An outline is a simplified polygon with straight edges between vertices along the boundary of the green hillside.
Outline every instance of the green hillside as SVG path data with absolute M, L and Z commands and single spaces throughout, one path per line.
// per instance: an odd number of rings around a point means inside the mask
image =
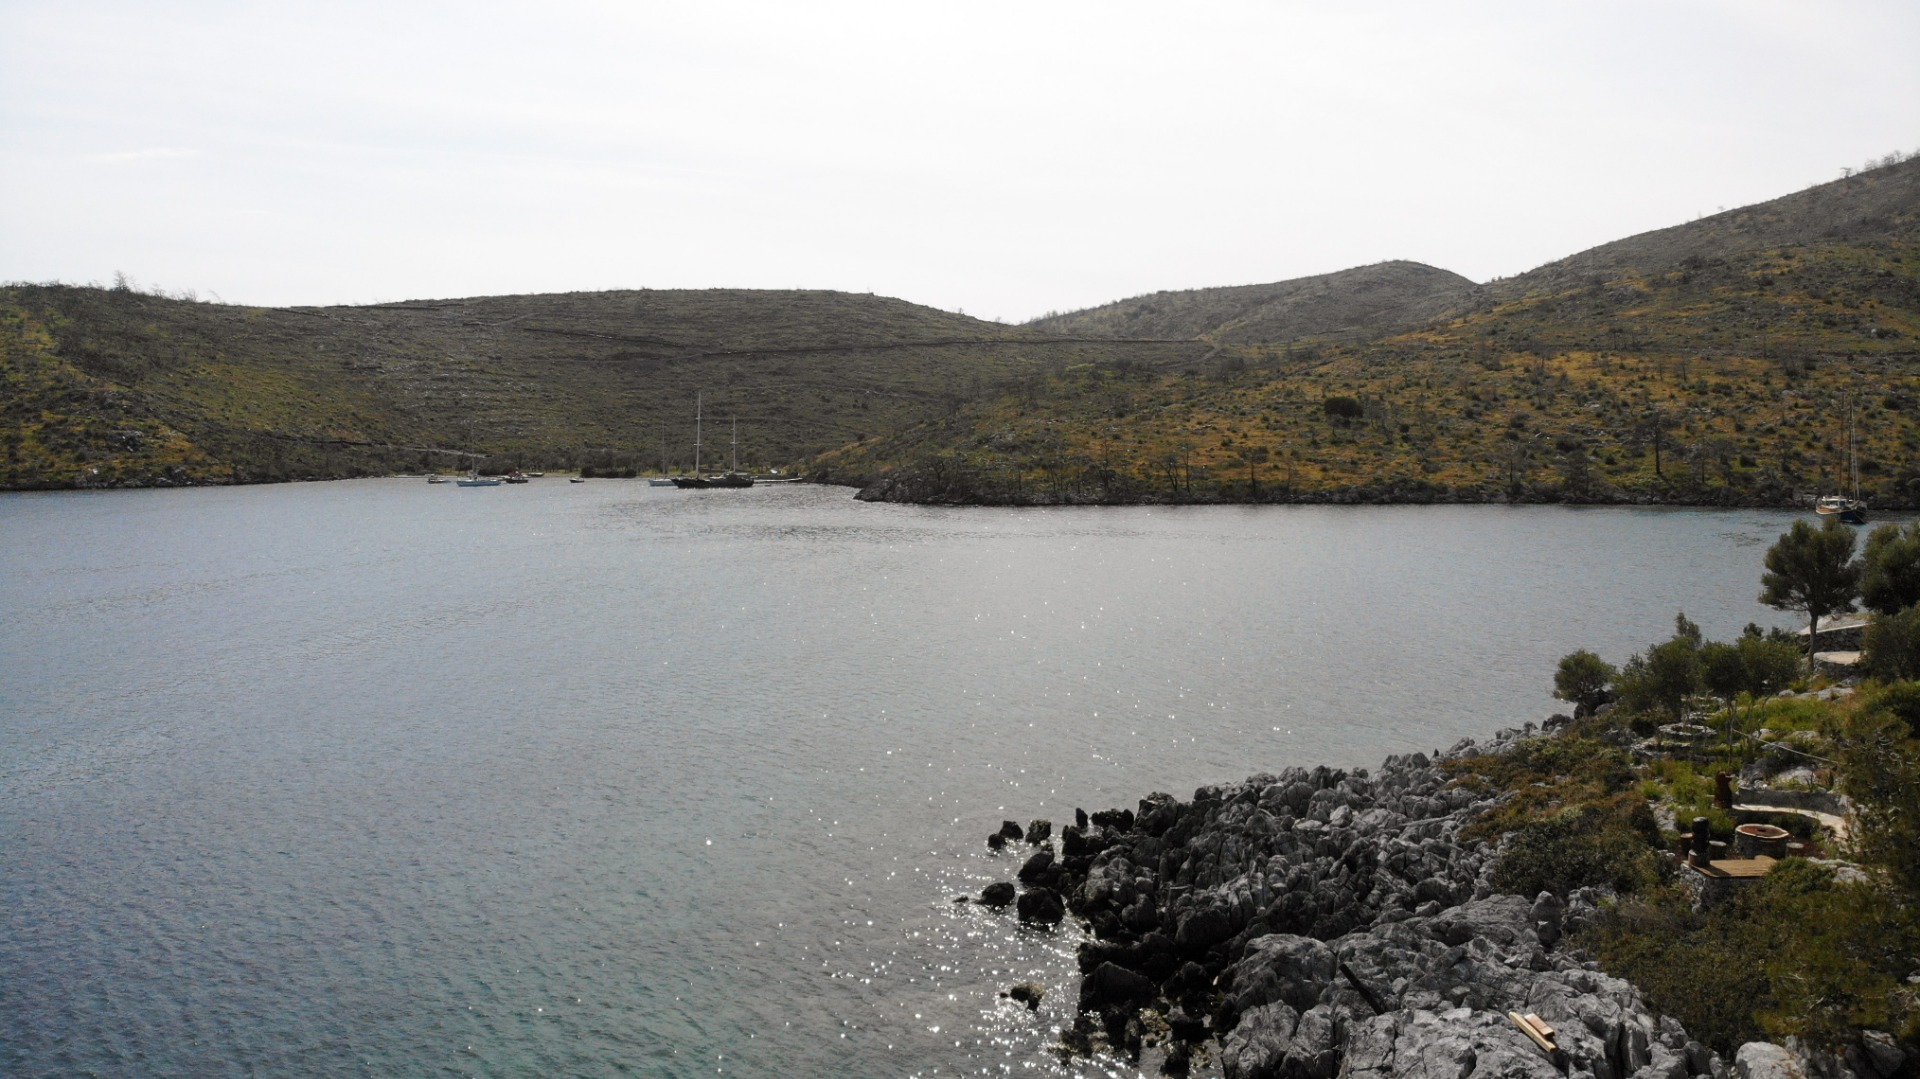
M 1 488 L 243 482 L 461 468 L 661 467 L 692 467 L 696 395 L 704 393 L 709 463 L 737 417 L 742 467 L 791 467 L 816 453 L 949 411 L 1005 379 L 1083 359 L 1087 346 L 890 299 L 830 292 L 646 291 L 482 298 L 358 307 L 267 309 L 196 303 L 128 291 L 42 285 L 0 287 Z M 1157 358 L 1181 346 L 1141 346 L 1135 350 Z
M 815 472 L 870 486 L 864 497 L 961 502 L 1546 500 L 1780 506 L 1848 483 L 1848 402 L 1856 412 L 1858 475 L 1863 494 L 1880 509 L 1920 505 L 1920 165 L 1913 160 L 1769 203 L 1597 249 L 1482 289 L 1452 317 L 1374 341 L 1222 344 L 1203 364 L 1056 366 L 1014 391 L 879 441 L 826 454 Z
M 1779 505 L 1846 485 L 1854 457 L 1861 490 L 1877 508 L 1920 507 L 1920 162 L 1909 159 L 1762 204 L 1615 242 L 1485 286 L 1418 263 L 1394 262 L 1268 285 L 1162 293 L 1012 327 L 871 295 L 813 291 L 624 291 L 285 309 L 220 306 L 115 289 L 17 284 L 0 288 L 0 488 L 249 482 L 467 468 L 683 469 L 692 466 L 694 400 L 704 395 L 711 464 L 738 420 L 742 467 L 804 469 L 818 479 L 868 486 L 867 498 L 971 502 L 1570 500 Z

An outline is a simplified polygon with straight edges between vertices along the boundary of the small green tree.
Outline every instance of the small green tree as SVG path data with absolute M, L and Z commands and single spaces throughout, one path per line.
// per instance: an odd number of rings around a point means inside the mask
M 1617 679 L 1618 692 L 1623 705 L 1631 711 L 1664 713 L 1677 719 L 1684 710 L 1686 698 L 1702 690 L 1704 672 L 1698 645 L 1689 639 L 1677 637 L 1630 658 Z
M 1677 719 L 1684 712 L 1685 699 L 1705 687 L 1705 668 L 1701 656 L 1703 638 L 1699 627 L 1681 612 L 1676 615 L 1674 635 L 1667 641 L 1631 657 L 1616 679 L 1616 688 L 1622 704 L 1628 711 L 1646 713 L 1661 712 Z
M 1703 643 L 1699 651 L 1703 673 L 1703 681 L 1706 689 L 1716 697 L 1726 700 L 1733 700 L 1748 689 L 1749 678 L 1744 659 L 1737 644 L 1713 641 Z
M 1915 739 L 1910 717 L 1901 713 L 1913 711 L 1910 700 L 1898 697 L 1869 703 L 1849 718 L 1838 744 L 1845 789 L 1855 802 L 1854 839 L 1863 858 L 1888 870 L 1889 882 L 1910 898 L 1920 898 L 1920 740 Z
M 1886 680 L 1920 680 L 1920 605 L 1914 605 L 1892 614 L 1883 614 L 1867 626 L 1863 641 L 1863 666 L 1869 675 Z
M 1829 614 L 1851 612 L 1859 589 L 1860 567 L 1853 559 L 1855 536 L 1851 528 L 1830 517 L 1822 528 L 1815 528 L 1804 520 L 1797 521 L 1767 551 L 1759 601 L 1776 609 L 1805 612 L 1809 619 L 1808 655 L 1814 651 L 1819 620 Z
M 1561 659 L 1555 674 L 1553 696 L 1557 699 L 1568 701 L 1589 712 L 1597 708 L 1608 699 L 1610 686 L 1618 672 L 1595 653 L 1582 649 L 1569 654 Z
M 1792 641 L 1754 634 L 1743 634 L 1734 644 L 1741 658 L 1746 681 L 1742 688 L 1757 696 L 1770 695 L 1788 687 L 1800 673 L 1802 658 L 1799 650 Z
M 1868 609 L 1886 616 L 1920 603 L 1920 520 L 1903 526 L 1891 524 L 1881 525 L 1869 533 L 1863 550 L 1860 589 L 1862 603 Z

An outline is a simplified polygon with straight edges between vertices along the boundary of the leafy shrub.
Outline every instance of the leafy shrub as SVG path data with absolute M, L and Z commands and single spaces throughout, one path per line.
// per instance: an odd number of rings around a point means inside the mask
M 1322 403 L 1323 412 L 1328 416 L 1337 419 L 1360 419 L 1364 414 L 1364 408 L 1359 400 L 1351 396 L 1339 395 L 1326 398 Z
M 1659 840 L 1658 831 L 1645 800 L 1636 794 L 1625 794 L 1603 802 L 1578 805 L 1523 823 L 1510 833 L 1492 873 L 1492 885 L 1504 892 L 1530 896 L 1544 890 L 1563 895 L 1582 886 L 1608 886 L 1624 894 L 1650 889 L 1660 879 L 1661 865 L 1653 846 Z
M 1920 520 L 1906 525 L 1883 524 L 1869 533 L 1862 553 L 1860 587 L 1862 603 L 1869 609 L 1882 614 L 1889 614 L 1920 603 Z
M 1560 660 L 1555 676 L 1553 696 L 1557 699 L 1568 701 L 1590 711 L 1608 699 L 1610 685 L 1618 673 L 1616 669 L 1591 651 L 1582 649 L 1569 654 Z
M 1782 635 L 1762 636 L 1756 633 L 1742 635 L 1735 643 L 1745 675 L 1744 690 L 1757 696 L 1769 695 L 1789 687 L 1801 673 L 1802 653 L 1797 643 Z
M 1847 792 L 1855 800 L 1854 837 L 1861 856 L 1886 868 L 1893 884 L 1909 895 L 1920 899 L 1920 740 L 1915 740 L 1910 718 L 1914 695 L 1909 686 L 1883 694 L 1850 717 L 1841 731 L 1838 750 Z
M 1658 712 L 1677 718 L 1682 712 L 1686 698 L 1704 689 L 1705 670 L 1698 641 L 1680 634 L 1665 643 L 1652 647 L 1645 654 L 1632 656 L 1615 681 L 1622 706 L 1633 712 Z
M 1576 942 L 1596 954 L 1605 970 L 1636 983 L 1652 1006 L 1680 1020 L 1692 1035 L 1727 1056 L 1744 1041 L 1798 1037 L 1829 1050 L 1855 1040 L 1860 1029 L 1875 1028 L 1910 1034 L 1916 1017 L 1902 981 L 1920 944 L 1915 917 L 1892 893 L 1868 884 L 1839 885 L 1828 870 L 1800 859 L 1786 859 L 1762 882 L 1708 913 L 1693 913 L 1681 888 L 1658 890 L 1618 904 Z
M 1874 677 L 1890 680 L 1920 680 L 1920 604 L 1874 619 L 1868 626 L 1863 636 L 1863 667 Z
M 1602 915 L 1594 927 L 1575 941 L 1595 954 L 1606 971 L 1634 982 L 1652 1007 L 1681 1021 L 1690 1035 L 1729 1058 L 1737 1045 L 1760 1036 L 1756 1009 L 1772 1004 L 1766 975 L 1745 951 L 1749 945 L 1738 923 L 1693 913 L 1684 891 L 1676 888 L 1658 895 L 1626 900 Z

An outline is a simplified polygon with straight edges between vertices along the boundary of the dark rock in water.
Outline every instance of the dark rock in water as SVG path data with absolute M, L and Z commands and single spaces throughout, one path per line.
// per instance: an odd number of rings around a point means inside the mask
M 1037 1010 L 1045 992 L 1044 987 L 1036 983 L 1027 982 L 1015 985 L 1000 995 L 1018 1002 L 1026 1004 L 1029 1010 Z
M 1015 886 L 1009 882 L 995 882 L 985 887 L 978 900 L 978 904 L 997 909 L 1001 909 L 1014 902 L 1016 895 Z
M 1176 1042 L 1169 1047 L 1161 1065 L 1160 1072 L 1164 1075 L 1178 1078 L 1191 1075 L 1191 1050 L 1185 1042 Z
M 997 851 L 1004 849 L 1007 841 L 1004 836 L 994 833 L 987 838 L 987 844 L 990 849 Z
M 1083 809 L 1075 807 L 1075 824 L 1079 829 L 1084 830 L 1089 827 L 1090 821 L 1088 814 Z
M 1052 832 L 1052 821 L 1045 819 L 1035 819 L 1029 823 L 1026 833 L 1026 838 L 1029 843 L 1036 845 L 1049 842 Z
M 1064 901 L 1058 893 L 1049 888 L 1034 888 L 1020 894 L 1017 903 L 1017 911 L 1020 922 L 1049 926 L 1058 925 L 1064 918 L 1066 909 Z
M 1054 865 L 1055 859 L 1053 852 L 1049 849 L 1041 849 L 1029 857 L 1018 872 L 1018 878 L 1021 883 L 1028 884 L 1044 882 L 1048 877 Z
M 1130 831 L 1134 824 L 1134 815 L 1132 811 L 1124 809 L 1110 809 L 1097 812 L 1092 815 L 1092 824 L 1098 827 L 1115 829 L 1121 831 Z
M 1024 833 L 1021 827 L 1017 822 L 1009 820 L 1003 822 L 996 835 L 1006 842 L 1020 842 L 1024 837 Z
M 1080 997 L 1080 1008 L 1085 1011 L 1097 1010 L 1111 1004 L 1139 1006 L 1153 1000 L 1159 989 L 1152 980 L 1137 972 L 1112 962 L 1103 962 L 1090 974 L 1083 978 Z
M 1063 828 L 1061 854 L 1064 859 L 1090 858 L 1107 849 L 1107 844 L 1103 839 L 1089 834 L 1085 828 L 1076 825 Z

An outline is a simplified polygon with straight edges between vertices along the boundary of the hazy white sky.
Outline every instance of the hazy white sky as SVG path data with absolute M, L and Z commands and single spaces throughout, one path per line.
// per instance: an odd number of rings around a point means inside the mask
M 1398 257 L 1432 263 L 1480 280 L 1519 272 L 1595 244 L 1793 191 L 1894 150 L 1920 150 L 1920 4 L 1910 0 L 1741 0 L 1213 2 L 828 2 L 542 0 L 538 3 L 0 0 L 0 280 L 108 281 L 119 270 L 139 283 L 267 306 L 637 287 L 811 287 L 873 292 L 1010 322 L 1156 290 L 1274 281 Z

